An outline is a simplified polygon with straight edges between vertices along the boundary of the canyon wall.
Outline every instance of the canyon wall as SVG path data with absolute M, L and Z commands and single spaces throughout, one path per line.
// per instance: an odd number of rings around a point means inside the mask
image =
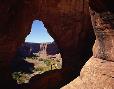
M 62 88 L 60 89 L 114 89 L 114 1 L 112 0 L 90 0 L 89 5 L 90 3 L 90 11 L 92 23 L 96 37 L 96 39 L 95 43 L 93 47 L 93 56 L 87 62 L 82 69 L 80 73 L 80 76 L 78 77 L 69 84 Z
M 59 54 L 59 50 L 55 42 L 39 43 L 36 43 L 26 42 L 22 44 L 17 50 L 17 55 L 19 55 L 23 57 L 32 56 L 36 54 L 36 56 L 40 56 L 40 54 L 44 54 L 48 56 L 49 55 L 54 55 Z

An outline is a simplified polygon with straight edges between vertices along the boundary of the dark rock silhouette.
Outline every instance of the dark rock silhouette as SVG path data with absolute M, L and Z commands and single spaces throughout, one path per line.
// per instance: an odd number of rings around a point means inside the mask
M 18 57 L 20 56 L 16 57 L 12 60 L 12 72 L 18 72 L 29 73 L 33 73 L 33 71 L 32 71 L 34 68 L 34 64 L 32 63 L 30 63 L 24 60 L 26 59 L 23 57 Z

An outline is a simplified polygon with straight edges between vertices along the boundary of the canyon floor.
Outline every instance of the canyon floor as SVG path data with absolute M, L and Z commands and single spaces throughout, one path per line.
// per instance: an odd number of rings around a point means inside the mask
M 28 73 L 20 70 L 21 71 L 16 71 L 15 73 L 15 70 L 12 74 L 13 78 L 18 81 L 16 82 L 19 84 L 25 83 L 28 83 L 31 77 L 35 76 L 37 74 L 41 74 L 47 71 L 53 70 L 56 69 L 61 69 L 62 65 L 62 60 L 60 59 L 54 58 L 56 59 L 50 59 L 52 58 L 48 59 L 44 59 L 37 56 L 32 56 L 34 57 L 27 57 L 24 59 L 26 62 L 27 63 L 33 64 L 33 66 L 28 68 L 29 71 L 32 71 Z
M 56 69 L 61 69 L 62 67 L 62 59 L 60 53 L 55 52 L 57 51 L 57 47 L 52 47 L 53 46 L 53 42 L 51 45 L 51 43 L 49 44 L 47 43 L 43 44 L 25 43 L 23 47 L 23 44 L 19 49 L 15 58 L 12 63 L 13 70 L 12 75 L 13 79 L 15 79 L 16 80 L 18 84 L 28 83 L 31 77 L 35 76 L 37 74 L 41 74 L 47 71 L 50 71 Z M 37 50 L 38 51 L 33 51 L 33 50 Z M 51 55 L 48 54 L 51 52 Z M 21 51 L 19 51 L 20 50 L 21 48 Z M 46 50 L 48 49 L 49 51 Z M 40 44 L 40 48 L 39 46 Z M 49 45 L 50 47 L 48 47 Z

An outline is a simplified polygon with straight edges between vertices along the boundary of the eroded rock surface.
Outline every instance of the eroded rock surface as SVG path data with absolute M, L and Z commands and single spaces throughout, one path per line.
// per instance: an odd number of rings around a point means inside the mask
M 85 65 L 82 69 L 80 73 L 80 76 L 78 77 L 73 81 L 69 84 L 62 88 L 60 89 L 114 89 L 114 55 L 114 21 L 114 9 L 113 5 L 114 1 L 112 0 L 90 0 L 90 11 L 92 23 L 96 37 L 96 40 L 93 49 L 93 55 Z
M 91 23 L 89 11 L 89 8 L 87 0 L 9 0 L 1 0 L 0 3 L 0 54 L 0 62 L 1 60 L 0 69 L 1 73 L 3 73 L 4 77 L 1 77 L 4 79 L 0 79 L 0 80 L 7 81 L 7 82 L 3 83 L 6 85 L 10 82 L 6 78 L 10 76 L 10 65 L 11 59 L 15 56 L 16 50 L 24 41 L 26 36 L 30 33 L 32 22 L 33 20 L 37 19 L 42 20 L 49 33 L 55 40 L 60 50 L 63 60 L 63 68 L 60 73 L 59 71 L 60 76 L 57 80 L 61 79 L 61 85 L 69 82 L 75 77 L 78 75 L 80 70 L 84 64 L 92 54 L 91 49 L 92 45 L 94 42 L 94 36 Z M 32 81 L 36 81 L 34 82 L 39 84 L 40 80 L 33 80 L 32 78 L 31 82 L 31 86 L 34 85 Z M 51 81 L 51 79 L 48 80 Z
M 60 89 L 114 89 L 114 62 L 111 62 L 109 61 L 96 58 L 94 56 L 89 59 L 89 60 L 82 69 L 80 73 L 80 76 L 78 77 L 70 83 L 64 87 Z

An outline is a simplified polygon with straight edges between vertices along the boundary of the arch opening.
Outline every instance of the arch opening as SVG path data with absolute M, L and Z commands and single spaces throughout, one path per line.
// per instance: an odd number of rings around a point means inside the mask
M 43 22 L 38 20 L 34 20 L 32 24 L 32 26 L 30 34 L 26 37 L 25 42 L 21 45 L 22 46 L 18 48 L 16 57 L 14 59 L 12 63 L 13 73 L 12 72 L 13 79 L 15 79 L 16 80 L 18 84 L 27 83 L 29 82 L 30 78 L 38 74 L 41 74 L 47 71 L 53 70 L 56 69 L 61 69 L 62 67 L 62 60 L 61 55 L 58 48 L 56 43 L 55 43 L 53 38 L 48 34 L 47 30 L 44 26 Z
M 32 26 L 30 34 L 25 38 L 25 42 L 38 43 L 44 43 L 53 42 L 54 40 L 49 34 L 47 31 L 47 30 L 44 26 L 43 22 L 39 20 L 34 20 L 32 24 Z

